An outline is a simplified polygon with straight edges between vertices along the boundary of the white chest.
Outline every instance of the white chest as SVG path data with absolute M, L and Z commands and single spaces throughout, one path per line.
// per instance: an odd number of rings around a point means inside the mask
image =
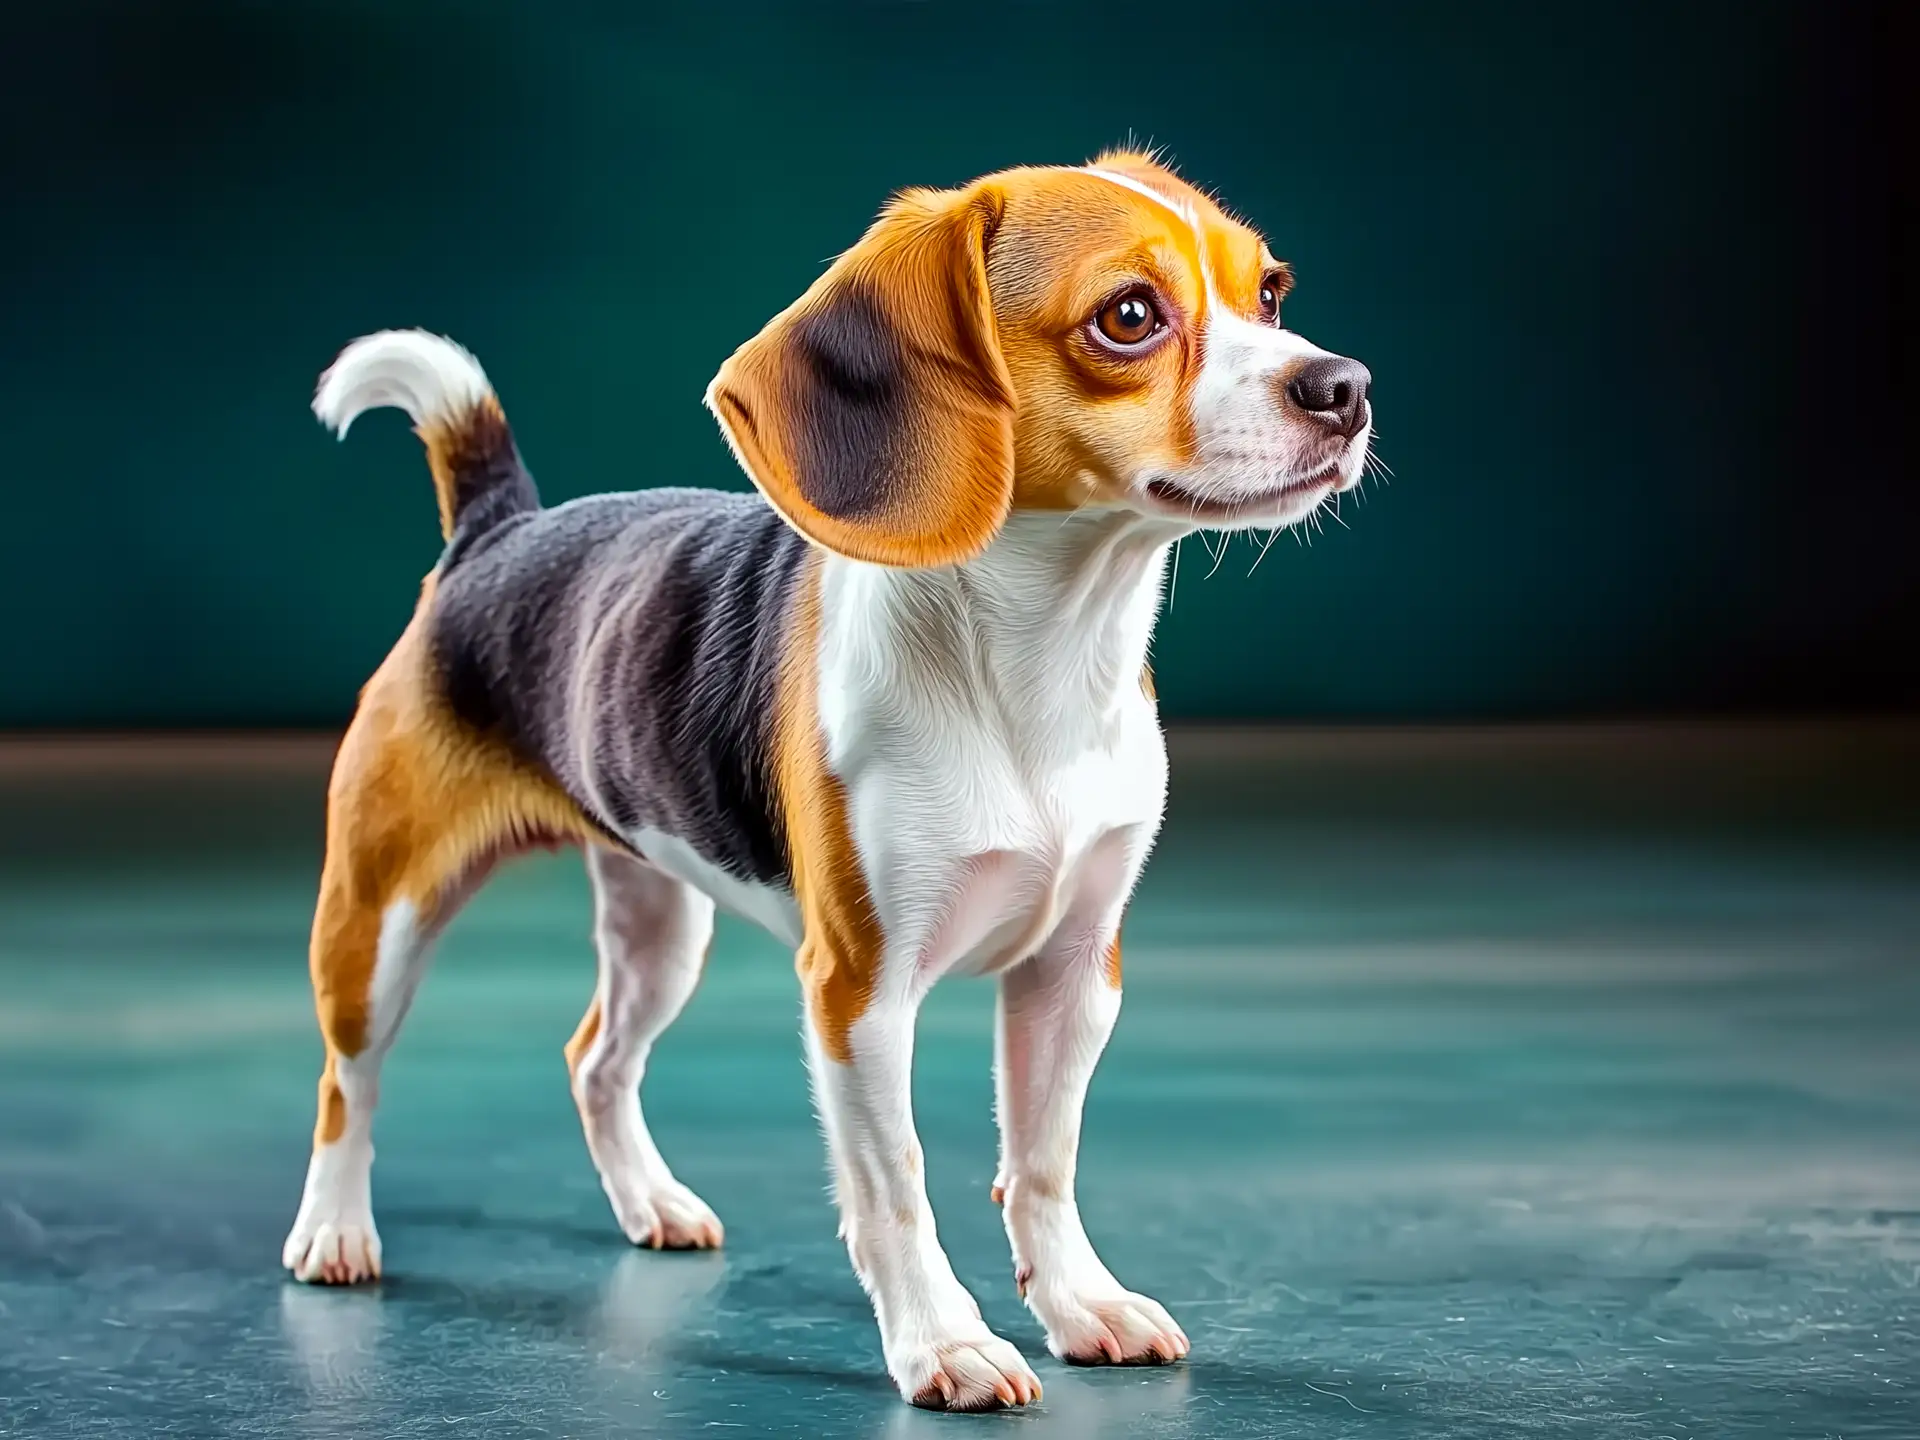
M 1159 827 L 1166 786 L 1165 750 L 1154 714 L 1145 704 L 1123 725 L 1119 744 L 1030 775 L 989 735 L 952 728 L 884 748 L 884 759 L 864 766 L 848 786 L 848 821 L 875 907 L 891 943 L 918 952 L 920 966 L 930 973 L 989 973 L 1031 953 L 1068 921 L 1081 914 L 1090 925 L 1124 901 Z M 644 829 L 629 838 L 647 860 L 796 949 L 802 940 L 800 911 L 790 891 L 745 881 L 703 859 L 685 840 Z
M 994 971 L 1082 928 L 1091 933 L 1121 908 L 1158 829 L 1166 792 L 1166 759 L 1155 707 L 1141 687 L 1141 669 L 1158 599 L 1159 553 L 1151 544 L 1115 555 L 1108 546 L 1069 552 L 1068 559 L 1098 566 L 1092 586 L 1079 571 L 1051 572 L 1056 555 L 1023 553 L 1015 546 L 985 558 L 1014 572 L 904 577 L 853 565 L 829 567 L 824 583 L 819 708 L 830 767 L 846 788 L 849 830 L 890 954 L 909 956 L 922 976 Z M 1034 531 L 1052 545 L 1061 525 L 1055 516 Z
M 1039 769 L 1026 769 L 989 735 L 949 724 L 926 745 L 907 743 L 882 758 L 871 754 L 848 788 L 850 829 L 891 952 L 910 953 L 928 980 L 945 973 L 990 973 L 1040 949 L 1065 927 L 1091 929 L 1123 903 L 1159 827 L 1166 784 L 1165 747 L 1145 699 L 1114 745 Z

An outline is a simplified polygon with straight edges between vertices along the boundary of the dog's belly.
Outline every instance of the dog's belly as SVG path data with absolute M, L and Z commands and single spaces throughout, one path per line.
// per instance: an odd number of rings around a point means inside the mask
M 790 891 L 744 879 L 702 857 L 687 841 L 658 830 L 642 829 L 627 837 L 641 856 L 659 870 L 694 887 L 729 912 L 756 923 L 777 938 L 796 949 L 802 941 L 799 909 Z

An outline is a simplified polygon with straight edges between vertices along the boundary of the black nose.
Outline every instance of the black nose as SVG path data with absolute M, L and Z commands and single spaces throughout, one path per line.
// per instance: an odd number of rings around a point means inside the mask
M 1313 419 L 1351 439 L 1367 423 L 1371 376 L 1367 368 L 1356 360 L 1335 356 L 1323 356 L 1307 361 L 1285 387 L 1288 398 Z

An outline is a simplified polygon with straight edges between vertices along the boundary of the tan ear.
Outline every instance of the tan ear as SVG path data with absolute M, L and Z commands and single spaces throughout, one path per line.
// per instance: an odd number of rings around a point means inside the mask
M 998 344 L 986 274 L 986 248 L 1002 213 L 1001 197 L 988 186 L 955 192 L 909 192 L 893 202 L 858 244 L 840 257 L 804 295 L 725 361 L 706 395 L 738 459 L 765 497 L 806 537 L 845 556 L 891 566 L 926 567 L 958 563 L 983 549 L 1009 513 L 1013 484 L 1013 386 Z

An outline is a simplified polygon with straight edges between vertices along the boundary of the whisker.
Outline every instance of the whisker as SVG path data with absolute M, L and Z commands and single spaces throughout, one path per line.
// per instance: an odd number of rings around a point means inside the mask
M 1233 532 L 1222 532 L 1222 541 L 1219 552 L 1215 557 L 1214 563 L 1206 578 L 1210 579 L 1219 569 L 1230 546 Z
M 1265 543 L 1261 546 L 1254 562 L 1248 572 L 1249 578 L 1255 572 L 1280 533 L 1278 529 L 1268 529 Z
M 1093 502 L 1093 495 L 1087 495 L 1063 516 L 1060 527 L 1062 530 L 1078 515 L 1088 508 Z

